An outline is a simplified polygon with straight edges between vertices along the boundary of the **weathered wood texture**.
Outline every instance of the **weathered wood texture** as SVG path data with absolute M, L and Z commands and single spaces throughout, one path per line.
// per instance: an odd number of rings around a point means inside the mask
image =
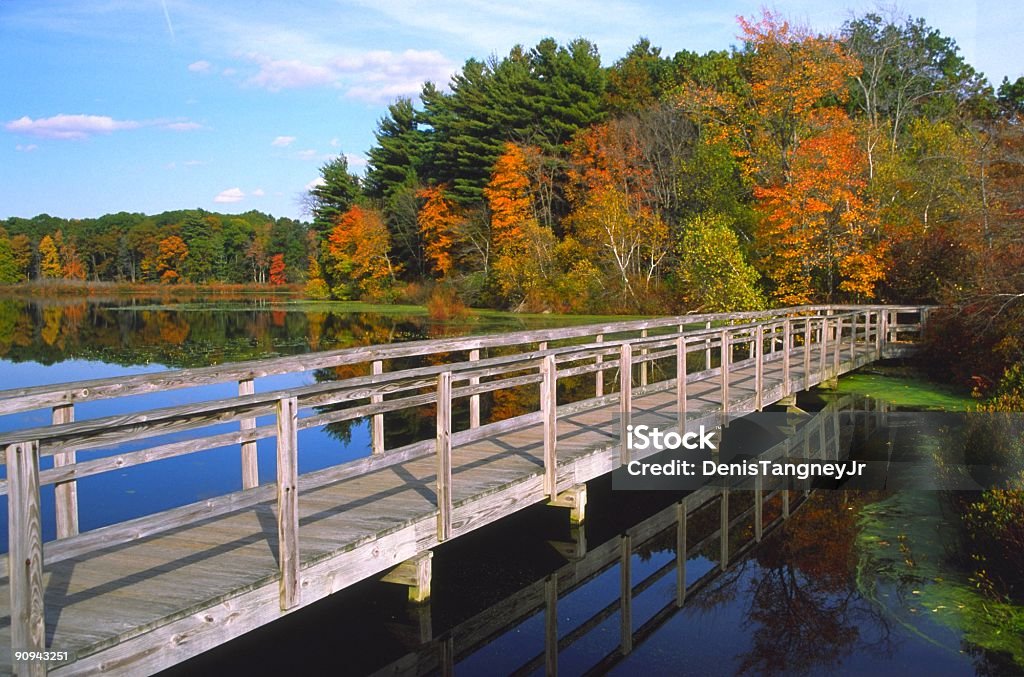
M 44 407 L 70 407 L 73 402 L 237 380 L 239 396 L 77 422 L 64 412 L 51 425 L 0 434 L 9 476 L 0 486 L 11 502 L 6 594 L 0 591 L 0 665 L 11 665 L 11 647 L 43 646 L 76 652 L 77 663 L 51 666 L 56 673 L 152 672 L 179 662 L 353 584 L 428 552 L 431 548 L 537 502 L 552 499 L 615 468 L 626 457 L 610 428 L 618 416 L 662 417 L 667 428 L 677 424 L 677 408 L 710 421 L 730 412 L 747 412 L 904 347 L 922 327 L 923 310 L 915 308 L 815 307 L 752 313 L 696 316 L 384 346 L 134 377 L 0 393 L 0 413 Z M 234 444 L 242 450 L 244 490 L 77 535 L 67 524 L 57 540 L 43 544 L 39 522 L 39 484 L 67 486 L 97 473 Z M 370 416 L 374 453 L 355 461 L 299 476 L 297 431 L 317 424 Z M 385 449 L 373 423 L 381 413 L 413 407 L 436 407 L 437 437 L 396 449 Z M 534 384 L 541 389 L 541 410 L 484 425 L 472 415 L 480 393 Z M 282 391 L 257 392 L 252 381 L 264 375 L 357 363 L 367 364 L 363 376 Z M 593 399 L 558 403 L 558 380 L 577 373 L 616 374 L 619 392 L 607 393 L 603 377 Z M 255 440 L 277 438 L 277 483 L 256 486 Z M 469 359 L 385 372 L 382 364 L 397 357 L 447 352 Z M 144 449 L 77 462 L 69 450 L 108 449 L 129 441 Z M 452 401 L 467 397 L 471 413 L 468 429 L 452 428 Z M 235 421 L 238 431 L 204 437 L 206 426 Z M 341 403 L 348 407 L 299 417 L 299 410 Z M 38 458 L 49 454 L 64 462 L 40 473 Z M 658 360 L 677 363 L 673 373 L 651 368 Z M 276 425 L 256 426 L 256 416 L 277 415 Z M 170 432 L 196 434 L 192 439 L 165 441 Z M 519 352 L 492 356 L 480 351 L 498 347 Z M 701 369 L 687 369 L 686 356 L 699 360 Z M 850 333 L 829 335 L 843 320 Z M 633 386 L 634 362 L 639 362 L 639 385 Z M 522 344 L 547 342 L 541 351 Z M 145 448 L 147 439 L 164 438 Z

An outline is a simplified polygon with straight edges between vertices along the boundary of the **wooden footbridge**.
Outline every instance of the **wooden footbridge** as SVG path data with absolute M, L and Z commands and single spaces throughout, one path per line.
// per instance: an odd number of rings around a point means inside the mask
M 7 473 L 0 487 L 8 502 L 8 553 L 0 582 L 0 669 L 25 674 L 151 673 L 190 658 L 371 576 L 407 585 L 414 601 L 429 596 L 431 548 L 542 500 L 567 507 L 576 522 L 584 518 L 585 484 L 624 462 L 616 419 L 648 413 L 717 417 L 756 410 L 880 358 L 903 354 L 925 326 L 927 308 L 880 306 L 813 306 L 760 312 L 676 317 L 559 329 L 411 342 L 0 392 L 0 416 L 44 410 L 52 424 L 0 433 Z M 95 475 L 231 446 L 239 448 L 243 482 L 238 491 L 80 533 L 76 483 Z M 372 446 L 364 458 L 300 475 L 298 432 L 328 424 L 369 418 Z M 135 398 L 150 393 L 237 382 L 238 396 L 76 421 L 76 405 L 94 400 Z M 399 445 L 386 445 L 385 415 L 417 409 L 436 420 L 436 436 Z M 262 378 L 334 368 L 343 378 L 282 390 L 257 388 Z M 529 393 L 533 410 L 485 418 L 486 403 L 500 393 Z M 258 484 L 257 440 L 276 439 L 276 482 Z M 53 488 L 53 539 L 44 542 L 44 514 L 41 486 Z M 42 653 L 47 660 L 23 660 Z

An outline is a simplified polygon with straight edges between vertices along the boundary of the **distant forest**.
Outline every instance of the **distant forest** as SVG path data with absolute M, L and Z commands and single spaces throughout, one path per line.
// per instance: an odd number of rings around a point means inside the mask
M 309 224 L 253 212 L 233 216 L 190 210 L 150 216 L 122 213 L 94 219 L 12 218 L 0 223 L 0 283 L 50 278 L 144 282 L 303 284 L 309 296 L 387 301 L 442 291 L 468 305 L 557 312 L 648 312 L 733 310 L 816 301 L 962 302 L 967 296 L 1021 294 L 1024 263 L 1024 78 L 994 87 L 962 58 L 955 43 L 919 19 L 866 15 L 846 23 L 837 36 L 820 35 L 769 13 L 739 23 L 742 48 L 698 54 L 684 50 L 669 57 L 643 38 L 611 66 L 603 66 L 596 45 L 582 38 L 561 46 L 552 39 L 483 60 L 470 59 L 444 90 L 428 82 L 417 100 L 397 99 L 379 122 L 364 178 L 351 173 L 343 155 L 325 165 L 307 200 Z

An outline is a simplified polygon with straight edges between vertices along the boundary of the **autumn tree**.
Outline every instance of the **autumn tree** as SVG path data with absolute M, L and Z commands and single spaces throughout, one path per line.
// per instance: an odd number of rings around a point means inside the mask
M 61 277 L 63 272 L 58 249 L 52 237 L 48 233 L 40 241 L 38 249 L 40 257 L 40 273 L 43 278 L 53 279 Z
M 283 254 L 279 253 L 272 256 L 269 269 L 269 281 L 271 285 L 279 286 L 286 284 L 286 267 Z
M 182 265 L 189 255 L 187 245 L 181 237 L 175 235 L 162 239 L 159 243 L 159 248 L 156 260 L 156 273 L 163 284 L 172 284 L 178 282 L 181 278 L 179 271 Z
M 433 270 L 442 278 L 447 278 L 452 271 L 455 261 L 454 257 L 461 224 L 464 218 L 455 204 L 447 198 L 443 185 L 420 189 L 418 195 L 424 202 L 418 214 L 418 223 L 425 247 L 425 253 Z
M 326 267 L 333 281 L 332 292 L 339 298 L 345 300 L 362 297 L 381 298 L 394 280 L 396 269 L 390 258 L 390 235 L 379 212 L 354 205 L 341 216 L 327 240 L 325 253 Z
M 483 191 L 491 213 L 491 231 L 494 253 L 492 272 L 500 295 L 509 305 L 518 306 L 533 295 L 541 294 L 550 263 L 550 258 L 555 240 L 553 233 L 539 224 L 533 211 L 525 153 L 522 148 L 512 143 L 506 143 L 504 152 L 495 163 L 490 181 Z
M 0 284 L 12 284 L 20 281 L 20 273 L 13 251 L 10 239 L 5 229 L 0 228 Z
M 311 230 L 308 234 L 308 259 L 305 292 L 310 297 L 319 299 L 329 297 L 330 293 L 329 287 L 324 279 L 322 268 L 320 262 L 320 249 L 319 238 L 316 232 Z

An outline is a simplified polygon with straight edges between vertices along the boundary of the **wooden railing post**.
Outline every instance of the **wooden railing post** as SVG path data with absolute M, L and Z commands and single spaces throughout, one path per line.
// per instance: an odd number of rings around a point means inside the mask
M 856 368 L 856 363 L 857 326 L 858 313 L 854 312 L 851 317 L 851 327 L 850 350 L 851 368 Z
M 43 570 L 43 548 L 40 513 L 39 474 L 39 443 L 34 441 L 6 446 L 6 459 L 8 484 L 9 548 L 8 562 L 9 576 L 11 648 L 17 651 L 41 651 L 45 649 L 45 628 Z M 45 674 L 45 661 L 29 661 L 22 664 L 27 674 Z
M 77 483 L 74 479 L 66 482 L 55 483 L 55 502 L 56 534 L 57 538 L 65 538 L 79 533 Z M 74 405 L 70 403 L 52 407 L 52 425 L 59 425 L 74 422 Z M 76 460 L 76 452 L 72 449 L 66 449 L 53 455 L 53 467 L 58 467 L 75 464 Z
M 783 395 L 788 396 L 792 394 L 792 390 L 790 381 L 791 357 L 790 353 L 792 340 L 792 331 L 791 320 L 788 316 L 784 319 L 783 326 L 783 354 L 782 358 L 783 364 Z
M 452 418 L 451 414 L 452 404 L 452 372 L 446 371 L 438 374 L 437 393 L 436 442 L 437 464 L 436 494 L 439 508 L 437 533 L 438 541 L 444 541 L 452 536 L 452 496 L 451 492 L 452 474 Z
M 880 360 L 882 353 L 883 331 L 883 311 L 876 308 L 875 315 L 874 329 L 875 333 L 875 346 L 876 358 Z
M 480 394 L 475 394 L 470 396 L 469 403 L 470 420 L 469 422 L 470 428 L 476 428 L 480 426 Z M 469 352 L 469 360 L 472 362 L 479 361 L 481 352 L 477 349 Z M 470 386 L 480 384 L 480 379 L 477 375 L 469 379 Z
M 298 407 L 296 396 L 277 400 L 277 490 L 279 563 L 281 575 L 280 588 L 280 605 L 282 610 L 291 609 L 299 603 L 300 590 L 299 573 L 300 566 L 298 497 L 297 424 Z
M 544 491 L 553 501 L 557 495 L 557 367 L 555 356 L 549 355 L 544 358 L 541 368 L 542 376 L 540 404 L 543 420 L 544 461 Z
M 842 346 L 843 316 L 839 315 L 836 319 L 836 339 L 834 343 L 833 356 L 833 378 L 838 378 L 840 370 L 840 362 L 841 358 L 840 354 Z
M 602 397 L 604 394 L 604 370 L 599 368 L 595 374 L 595 397 Z M 598 354 L 595 359 L 595 364 L 600 365 L 603 363 L 603 355 Z M 596 343 L 603 343 L 604 338 L 602 333 L 596 336 Z
M 763 390 L 764 380 L 763 376 L 764 364 L 764 348 L 763 343 L 764 339 L 763 330 L 764 328 L 762 324 L 757 324 L 755 332 L 755 339 L 753 349 L 755 364 L 755 406 L 758 412 L 763 409 Z
M 645 347 L 641 347 L 641 357 L 642 359 L 640 373 L 640 384 L 642 388 L 648 384 L 648 363 L 645 359 L 648 353 L 648 349 Z M 641 329 L 641 339 L 646 339 L 648 336 L 648 329 Z
M 705 337 L 705 362 L 704 369 L 706 371 L 711 369 L 712 353 L 712 341 L 710 336 Z M 712 325 L 711 321 L 706 321 L 706 329 L 710 330 Z
M 729 330 L 725 329 L 720 333 L 721 355 L 720 363 L 721 371 L 721 393 L 722 419 L 723 425 L 728 422 L 729 406 L 729 372 L 731 360 L 730 354 L 731 352 Z
M 632 408 L 632 345 L 624 342 L 620 347 L 619 365 L 620 399 L 620 426 L 621 430 L 620 449 L 620 461 L 624 464 L 629 462 L 630 456 L 628 444 L 627 428 L 630 424 Z
M 804 331 L 804 390 L 809 390 L 811 386 L 811 343 L 813 335 L 812 326 L 812 321 L 810 317 L 806 317 Z
M 828 318 L 823 316 L 822 320 L 820 354 L 820 382 L 827 380 L 827 374 L 826 370 L 828 354 Z
M 242 441 L 241 448 L 241 458 L 242 484 L 243 489 L 253 488 L 259 485 L 257 445 L 256 440 Z M 249 378 L 238 380 L 238 393 L 240 397 L 252 395 L 255 393 L 254 380 Z M 241 419 L 239 425 L 242 432 L 254 430 L 258 425 L 255 417 Z
M 376 413 L 371 418 L 371 450 L 373 455 L 379 455 L 385 453 L 384 436 L 384 417 L 383 413 Z M 374 376 L 383 374 L 383 362 L 380 360 L 374 360 L 371 365 L 371 371 Z M 379 394 L 372 394 L 370 398 L 370 404 L 383 403 L 383 395 Z
M 688 402 L 687 401 L 687 351 L 686 338 L 681 336 L 676 339 L 676 352 L 677 354 L 676 367 L 677 402 L 678 422 L 679 433 L 682 434 L 685 428 Z

